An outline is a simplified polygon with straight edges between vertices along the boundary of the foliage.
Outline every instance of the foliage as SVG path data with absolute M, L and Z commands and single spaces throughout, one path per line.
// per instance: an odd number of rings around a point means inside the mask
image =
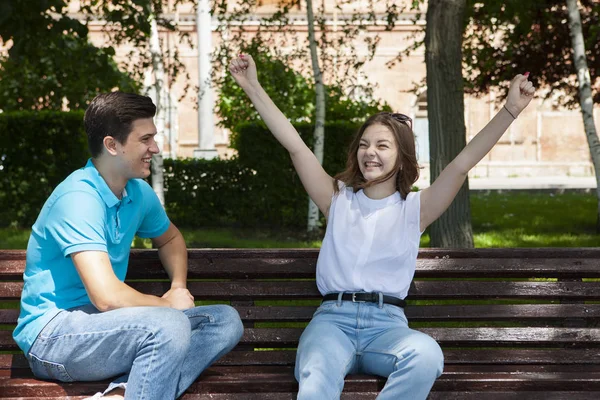
M 165 206 L 170 218 L 179 226 L 213 226 L 232 225 L 238 223 L 245 213 L 246 208 L 253 207 L 252 200 L 254 187 L 253 180 L 253 171 L 241 164 L 238 159 L 226 160 L 215 159 L 211 160 L 195 159 L 164 159 L 164 165 Z
M 282 61 L 275 58 L 270 53 L 261 53 L 255 47 L 242 50 L 246 53 L 252 54 L 258 68 L 260 81 L 262 86 L 274 102 L 285 114 L 288 119 L 294 123 L 308 121 L 314 112 L 314 91 L 306 80 Z M 255 108 L 250 105 L 247 97 L 243 91 L 235 82 L 231 75 L 227 74 L 220 83 L 218 97 L 216 103 L 216 110 L 220 118 L 220 125 L 232 131 L 239 123 L 256 121 L 261 118 Z
M 572 47 L 569 31 L 567 6 L 565 0 L 546 0 L 532 1 L 510 0 L 467 0 L 462 53 L 465 83 L 465 93 L 477 95 L 486 95 L 492 89 L 500 89 L 499 100 L 505 99 L 510 81 L 517 73 L 531 72 L 529 78 L 538 89 L 538 95 L 545 99 L 551 99 L 554 106 L 576 107 L 578 103 L 578 88 L 573 64 Z M 587 63 L 590 71 L 594 103 L 600 103 L 600 2 L 593 0 L 579 0 Z M 412 44 L 388 65 L 397 62 L 423 46 L 423 40 L 414 35 Z M 421 3 L 425 0 L 414 0 Z
M 306 201 L 307 196 L 295 172 L 288 154 L 261 123 L 239 125 L 233 139 L 239 153 L 239 157 L 229 160 L 203 160 L 189 159 L 165 160 L 165 199 L 167 212 L 176 224 L 186 227 L 233 225 L 239 227 L 259 227 L 272 229 L 291 228 L 295 229 L 305 226 L 307 211 Z M 353 123 L 338 122 L 325 124 L 326 135 L 324 167 L 332 175 L 344 169 L 346 159 L 346 149 L 351 138 L 359 126 Z M 295 126 L 308 145 L 312 144 L 312 125 L 298 122 Z
M 474 239 L 476 248 L 489 247 L 509 248 L 517 247 L 600 247 L 600 238 L 595 232 L 595 219 L 597 199 L 593 193 L 572 192 L 554 193 L 535 191 L 517 191 L 485 192 L 471 191 L 471 197 L 473 220 Z M 189 247 L 210 247 L 215 248 L 226 247 L 249 248 L 268 247 L 278 248 L 291 247 L 320 247 L 321 241 L 307 242 L 297 240 L 303 236 L 293 232 L 285 232 L 280 230 L 225 228 L 204 228 L 197 226 L 189 229 L 180 229 Z M 0 248 L 9 249 L 26 249 L 30 229 L 0 228 Z M 428 233 L 422 236 L 421 247 L 428 247 Z M 564 218 L 564 213 L 567 209 L 572 211 L 569 218 Z
M 84 108 L 95 95 L 118 88 L 123 91 L 138 92 L 145 73 L 152 65 L 149 43 L 151 28 L 150 19 L 158 14 L 157 24 L 170 31 L 178 32 L 180 41 L 189 41 L 188 35 L 179 31 L 174 22 L 163 16 L 165 11 L 162 0 L 80 0 L 78 13 L 83 16 L 83 22 L 69 15 L 69 0 L 52 0 L 40 1 L 15 0 L 0 2 L 0 37 L 4 43 L 13 42 L 7 56 L 0 56 L 0 107 L 3 111 L 46 109 L 62 110 L 65 106 L 71 109 Z M 173 50 L 169 47 L 165 55 L 168 88 L 180 74 L 185 73 L 176 45 Z M 104 47 L 94 46 L 88 39 L 89 32 L 87 24 L 92 20 L 106 21 L 102 28 L 108 39 L 108 45 Z M 114 45 L 132 49 L 123 60 L 123 66 L 127 73 L 121 71 L 113 58 L 115 54 Z M 170 7 L 175 7 L 184 0 L 176 0 L 169 3 Z M 185 79 L 184 96 L 189 86 L 189 79 Z
M 87 142 L 82 123 L 83 112 L 59 112 L 45 111 L 39 112 L 23 111 L 0 114 L 0 226 L 30 226 L 35 220 L 43 204 L 54 188 L 75 169 L 83 167 L 88 157 Z
M 491 87 L 501 86 L 503 97 L 507 94 L 509 80 L 516 74 L 530 71 L 532 79 L 537 86 L 545 89 L 542 96 L 554 99 L 557 105 L 574 107 L 578 104 L 578 90 L 574 68 L 566 2 L 562 0 L 541 0 L 533 2 L 525 2 L 517 0 L 504 1 L 488 0 L 481 1 L 467 0 L 467 6 L 469 27 L 466 31 L 463 46 L 463 53 L 466 70 L 467 92 L 481 94 L 488 93 Z M 593 84 L 600 83 L 600 2 L 593 0 L 579 0 L 586 51 L 586 56 Z M 594 102 L 600 102 L 600 86 L 596 85 L 594 93 Z M 556 96 L 558 92 L 564 96 Z
M 126 47 L 130 49 L 123 62 L 126 69 L 136 82 L 142 82 L 145 74 L 152 66 L 152 57 L 150 52 L 151 20 L 155 19 L 158 27 L 169 32 L 175 33 L 179 43 L 194 48 L 188 33 L 179 29 L 171 14 L 183 3 L 190 2 L 186 0 L 172 0 L 168 2 L 161 0 L 80 0 L 81 10 L 87 20 L 103 20 L 107 22 L 102 31 L 108 36 L 110 45 Z M 184 85 L 182 97 L 186 96 L 190 88 L 189 79 L 189 74 L 180 58 L 178 46 L 167 46 L 161 40 L 160 47 L 163 51 L 164 64 L 166 77 L 166 87 L 170 88 L 177 78 L 182 75 Z
M 240 126 L 233 138 L 240 156 L 231 160 L 164 159 L 164 179 L 166 207 L 170 216 L 178 225 L 187 227 L 232 225 L 245 227 L 296 228 L 304 226 L 307 213 L 306 194 L 294 170 L 288 154 L 276 141 L 264 125 L 254 123 Z M 43 204 L 54 188 L 73 171 L 83 166 L 88 158 L 87 143 L 82 122 L 83 112 L 23 112 L 0 113 L 0 226 L 31 226 Z M 324 125 L 326 134 L 324 167 L 332 175 L 344 169 L 347 155 L 345 150 L 359 125 L 349 122 L 336 122 Z M 312 124 L 299 122 L 296 127 L 308 145 L 312 145 Z
M 355 123 L 362 123 L 370 116 L 380 112 L 386 111 L 391 112 L 393 108 L 386 102 L 375 99 L 367 95 L 360 97 L 349 97 L 345 95 L 342 87 L 337 85 L 330 85 L 326 87 L 326 113 L 328 121 L 343 121 Z
M 288 153 L 274 138 L 263 124 L 252 123 L 239 126 L 234 137 L 234 142 L 238 150 L 240 163 L 255 171 L 253 200 L 254 207 L 249 207 L 243 219 L 254 226 L 285 227 L 301 228 L 305 226 L 308 210 L 306 202 L 307 195 L 294 169 Z M 334 175 L 344 169 L 347 157 L 347 149 L 351 139 L 358 129 L 358 124 L 347 122 L 338 121 L 325 123 L 325 146 L 323 167 L 329 174 Z M 306 144 L 311 148 L 313 140 L 313 125 L 308 123 L 297 123 L 295 127 Z
M 314 120 L 315 108 L 315 95 L 314 84 L 309 81 L 283 61 L 272 54 L 263 50 L 260 43 L 255 41 L 241 51 L 252 55 L 257 65 L 261 85 L 275 103 L 292 123 L 307 122 Z M 358 122 L 364 120 L 368 116 L 381 111 L 391 111 L 390 106 L 383 101 L 378 101 L 367 95 L 355 98 L 351 98 L 346 95 L 342 86 L 333 84 L 326 87 L 326 113 L 328 121 L 341 121 Z M 250 106 L 248 98 L 229 73 L 221 80 L 217 103 L 217 112 L 220 117 L 220 125 L 234 132 L 236 125 L 246 122 L 250 123 L 261 119 L 255 108 Z M 236 148 L 235 142 L 231 147 Z
M 247 52 L 260 62 L 258 70 L 261 82 L 269 94 L 278 97 L 276 91 L 290 91 L 290 86 L 298 77 L 292 77 L 291 67 L 303 76 L 310 76 L 310 87 L 314 94 L 314 89 L 307 37 L 293 22 L 292 18 L 304 18 L 305 8 L 303 1 L 281 1 L 274 13 L 270 15 L 256 13 L 261 3 L 257 0 L 243 0 L 235 2 L 228 0 L 216 0 L 212 12 L 218 22 L 216 32 L 220 37 L 219 44 L 215 49 L 213 60 L 215 66 L 213 80 L 218 88 L 224 87 L 224 103 L 236 101 L 227 87 L 233 81 L 226 74 L 228 64 L 239 52 Z M 374 86 L 362 72 L 363 65 L 373 59 L 380 38 L 370 27 L 387 30 L 393 29 L 402 10 L 393 0 L 378 3 L 372 2 L 345 1 L 336 3 L 335 8 L 339 16 L 337 31 L 326 25 L 330 16 L 325 14 L 322 2 L 316 14 L 317 36 L 321 69 L 324 73 L 325 86 L 335 87 L 334 93 L 339 93 L 344 101 L 371 104 Z M 294 109 L 300 104 L 287 101 L 276 102 L 290 119 L 299 114 L 302 120 L 307 113 Z M 280 87 L 270 85 L 271 77 L 266 74 L 272 72 L 287 79 Z M 223 107 L 225 119 L 230 116 Z M 336 120 L 330 116 L 326 113 L 328 120 Z M 315 109 L 312 102 L 308 110 Z M 367 52 L 359 55 L 359 49 Z M 304 89 L 303 83 L 299 89 Z
M 49 0 L 42 2 L 33 2 L 21 0 L 0 3 L 0 37 L 5 42 L 12 40 L 13 45 L 5 56 L 0 56 L 0 108 L 5 111 L 13 110 L 60 109 L 67 105 L 70 109 L 83 108 L 99 92 L 108 91 L 116 87 L 126 91 L 137 91 L 136 83 L 119 70 L 113 59 L 114 50 L 111 46 L 100 48 L 93 46 L 88 40 L 88 27 L 79 21 L 67 15 L 67 0 Z

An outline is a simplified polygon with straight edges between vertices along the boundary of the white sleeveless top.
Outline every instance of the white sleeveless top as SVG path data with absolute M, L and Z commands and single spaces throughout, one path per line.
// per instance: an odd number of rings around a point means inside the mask
M 404 299 L 407 295 L 414 274 L 421 233 L 419 229 L 420 221 L 420 192 L 411 192 L 404 201 L 398 192 L 378 201 L 367 197 L 362 190 L 354 193 L 352 188 L 341 185 L 340 192 L 333 197 L 329 212 L 327 228 L 318 259 L 316 277 L 318 289 L 323 295 L 331 292 L 350 291 L 380 292 Z

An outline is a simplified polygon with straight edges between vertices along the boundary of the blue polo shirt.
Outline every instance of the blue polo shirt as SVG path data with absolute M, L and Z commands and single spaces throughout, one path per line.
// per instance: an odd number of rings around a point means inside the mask
M 33 227 L 28 244 L 20 313 L 17 326 L 13 334 L 15 341 L 26 354 L 45 325 L 61 310 L 85 305 L 91 302 L 70 256 L 73 253 L 83 251 L 102 251 L 108 253 L 114 271 L 119 280 L 124 281 L 127 270 L 131 244 L 135 235 L 145 238 L 158 237 L 168 229 L 170 222 L 159 200 L 149 185 L 141 179 L 128 180 L 121 201 L 114 195 L 90 159 L 84 167 L 74 172 L 57 187 L 45 203 Z

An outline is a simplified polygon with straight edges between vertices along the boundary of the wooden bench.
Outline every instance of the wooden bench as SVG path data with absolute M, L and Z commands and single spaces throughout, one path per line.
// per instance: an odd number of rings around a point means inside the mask
M 445 372 L 435 383 L 430 399 L 521 399 L 534 400 L 570 399 L 600 399 L 600 249 L 497 249 L 451 250 L 422 249 L 419 256 L 416 276 L 406 311 L 412 326 L 434 337 L 445 350 Z M 294 399 L 297 386 L 293 376 L 294 350 L 305 323 L 311 318 L 320 297 L 314 281 L 318 250 L 190 250 L 189 288 L 198 301 L 229 302 L 238 310 L 246 326 L 242 341 L 237 348 L 206 371 L 183 398 L 187 399 L 246 400 Z M 10 335 L 18 316 L 17 308 L 22 286 L 25 251 L 0 251 L 0 296 L 4 306 L 0 312 L 0 322 L 5 330 L 0 331 L 0 399 L 15 398 L 77 399 L 103 389 L 106 383 L 85 383 L 65 384 L 34 379 Z M 159 295 L 167 290 L 168 282 L 154 250 L 132 250 L 128 281 L 138 290 Z M 384 379 L 372 376 L 356 375 L 347 377 L 342 399 L 374 399 L 385 383 Z

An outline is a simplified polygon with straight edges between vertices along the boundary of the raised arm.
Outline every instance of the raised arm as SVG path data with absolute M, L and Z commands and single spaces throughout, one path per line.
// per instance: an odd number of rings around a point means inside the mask
M 248 96 L 256 109 L 274 136 L 286 149 L 290 154 L 295 169 L 298 174 L 305 189 L 310 197 L 322 212 L 327 216 L 329 208 L 334 191 L 333 178 L 327 174 L 313 153 L 306 145 L 290 122 L 271 100 L 258 81 L 257 76 L 256 66 L 251 56 L 243 54 L 231 62 L 229 68 L 232 75 L 236 81 Z
M 474 167 L 491 149 L 497 142 L 509 126 L 520 113 L 530 102 L 534 93 L 534 87 L 527 79 L 529 72 L 524 75 L 517 75 L 511 82 L 506 103 L 490 122 L 479 132 L 459 154 L 442 172 L 430 187 L 422 191 L 421 196 L 420 229 L 422 231 L 439 217 L 450 205 L 465 180 L 470 169 Z

